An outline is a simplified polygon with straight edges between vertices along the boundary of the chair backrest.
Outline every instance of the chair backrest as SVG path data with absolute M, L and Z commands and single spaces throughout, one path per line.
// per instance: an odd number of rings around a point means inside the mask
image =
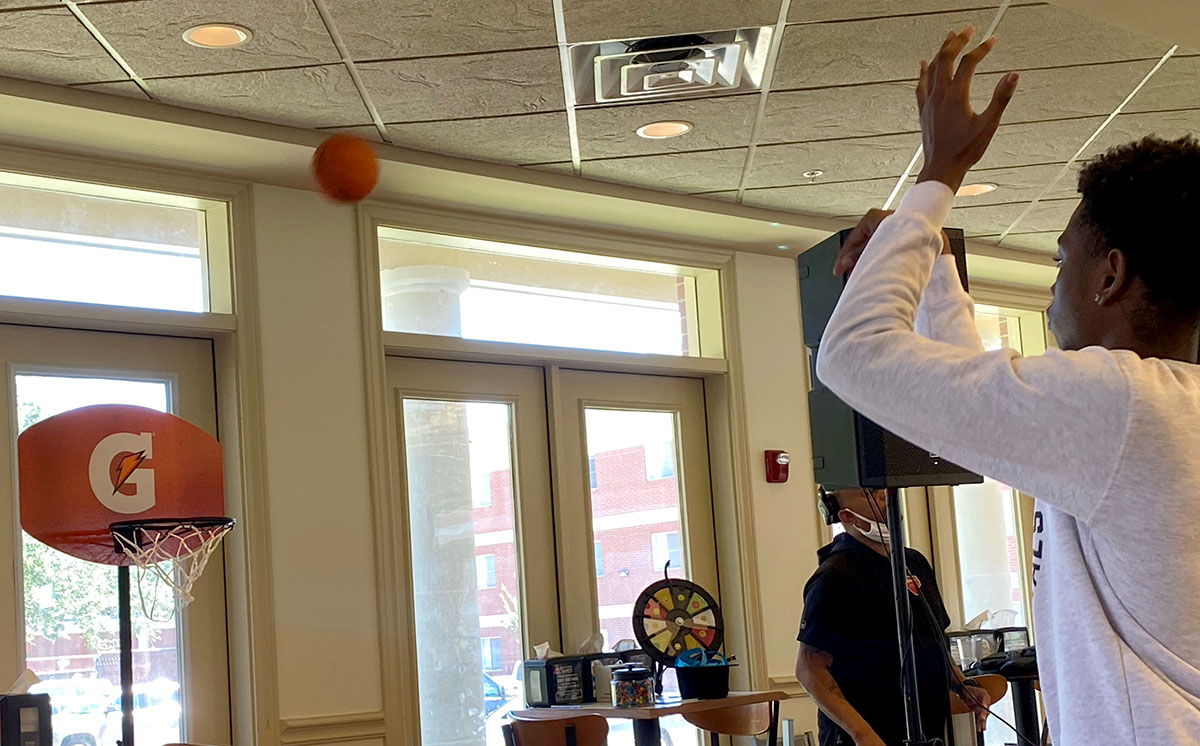
M 754 736 L 766 733 L 772 725 L 773 703 L 763 702 L 747 705 L 683 713 L 684 719 L 693 725 L 712 734 Z
M 608 725 L 606 719 L 600 715 L 593 714 L 538 720 L 518 719 L 515 714 L 510 724 L 515 746 L 603 746 L 607 743 Z

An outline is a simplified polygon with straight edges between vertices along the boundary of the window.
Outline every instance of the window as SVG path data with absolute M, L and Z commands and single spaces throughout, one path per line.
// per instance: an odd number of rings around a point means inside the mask
M 496 573 L 495 554 L 476 555 L 477 585 L 478 589 L 488 589 L 497 587 L 497 578 Z
M 472 475 L 472 504 L 474 508 L 484 508 L 489 507 L 493 504 L 492 485 L 492 473 L 482 471 Z
M 652 534 L 652 559 L 654 568 L 661 569 L 669 560 L 671 568 L 683 568 L 678 531 Z
M 597 481 L 596 460 L 594 456 L 588 458 L 589 481 L 590 487 L 594 491 L 597 487 Z
M 2 296 L 179 311 L 231 313 L 230 306 L 227 205 L 221 202 L 18 174 L 0 173 L 0 292 Z
M 674 440 L 670 440 L 646 445 L 644 450 L 647 481 L 653 481 L 668 478 L 675 476 L 675 445 Z
M 1032 501 L 1007 485 L 986 478 L 981 484 L 960 485 L 952 488 L 953 522 L 962 616 L 964 623 L 986 613 L 983 628 L 1030 627 L 1031 598 L 1027 522 L 1032 520 Z M 985 348 L 991 350 L 1011 348 L 1025 355 L 1040 355 L 1045 349 L 1044 319 L 1040 312 L 976 305 L 975 321 Z M 1005 743 L 1004 733 L 990 728 L 984 735 L 985 746 L 1000 746 Z M 1012 702 L 1010 694 L 993 706 L 999 716 L 1011 720 Z M 985 430 L 990 423 L 980 421 L 979 426 Z
M 721 328 L 719 273 L 714 270 L 386 228 L 378 229 L 384 330 L 457 337 L 476 340 L 623 352 L 718 358 L 724 356 Z
M 481 651 L 484 671 L 500 671 L 503 667 L 503 661 L 501 639 L 498 637 L 483 637 L 481 640 Z
M 603 576 L 604 572 L 602 546 L 602 542 L 597 540 L 598 541 L 594 541 L 594 555 L 595 573 L 597 577 Z

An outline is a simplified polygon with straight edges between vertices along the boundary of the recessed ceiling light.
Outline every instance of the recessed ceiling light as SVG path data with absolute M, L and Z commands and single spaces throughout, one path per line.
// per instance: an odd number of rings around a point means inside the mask
M 787 251 L 791 248 L 789 247 L 791 246 L 784 244 L 776 246 L 778 247 L 776 248 L 781 251 Z
M 682 135 L 690 131 L 693 127 L 690 123 L 683 121 L 661 121 L 647 124 L 640 127 L 635 132 L 640 136 L 647 139 L 665 139 Z
M 993 191 L 997 189 L 997 185 L 993 183 L 979 183 L 975 184 L 969 184 L 961 186 L 956 192 L 956 196 L 964 197 L 971 196 L 978 196 Z
M 248 42 L 252 37 L 252 32 L 247 28 L 233 24 L 213 23 L 190 28 L 183 33 L 183 37 L 186 42 L 194 46 L 208 48 L 230 48 L 239 46 Z
M 812 169 L 801 174 L 803 178 L 813 179 L 824 175 L 824 171 L 819 169 Z

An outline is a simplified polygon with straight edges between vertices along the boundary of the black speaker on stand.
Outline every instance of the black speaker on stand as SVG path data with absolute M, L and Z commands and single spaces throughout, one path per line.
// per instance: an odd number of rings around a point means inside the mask
M 831 274 L 834 264 L 849 230 L 831 236 L 799 256 L 798 264 L 803 330 L 810 368 L 809 408 L 815 480 L 830 490 L 847 487 L 875 488 L 945 485 L 982 482 L 980 477 L 896 436 L 853 410 L 818 380 L 815 369 L 823 333 L 845 285 L 845 279 Z M 963 288 L 967 287 L 964 240 L 961 230 L 947 229 Z
M 890 555 L 902 675 L 908 746 L 929 746 L 942 741 L 926 739 L 921 723 L 912 632 L 912 620 L 907 581 L 902 507 L 898 490 L 903 487 L 981 483 L 983 478 L 895 435 L 850 408 L 818 380 L 815 369 L 822 336 L 847 280 L 831 273 L 849 229 L 833 235 L 799 256 L 798 263 L 803 331 L 808 354 L 811 386 L 809 394 L 810 422 L 815 480 L 828 490 L 862 487 L 887 490 L 887 518 L 890 531 Z M 946 229 L 964 289 L 967 285 L 964 238 L 962 230 Z

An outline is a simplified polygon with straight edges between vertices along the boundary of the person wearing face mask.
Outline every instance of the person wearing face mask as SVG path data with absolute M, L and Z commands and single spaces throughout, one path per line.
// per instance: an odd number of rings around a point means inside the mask
M 886 492 L 852 489 L 829 492 L 819 489 L 819 508 L 829 524 L 840 522 L 845 531 L 818 551 L 819 567 L 805 585 L 796 672 L 797 678 L 819 706 L 819 746 L 901 746 L 906 736 L 891 567 L 887 553 Z M 907 554 L 921 717 L 927 737 L 943 734 L 950 709 L 949 691 L 970 684 L 956 667 L 947 664 L 945 631 L 950 623 L 930 564 L 919 551 L 909 548 Z M 984 690 L 972 687 L 967 701 L 973 702 L 982 729 L 988 699 Z

